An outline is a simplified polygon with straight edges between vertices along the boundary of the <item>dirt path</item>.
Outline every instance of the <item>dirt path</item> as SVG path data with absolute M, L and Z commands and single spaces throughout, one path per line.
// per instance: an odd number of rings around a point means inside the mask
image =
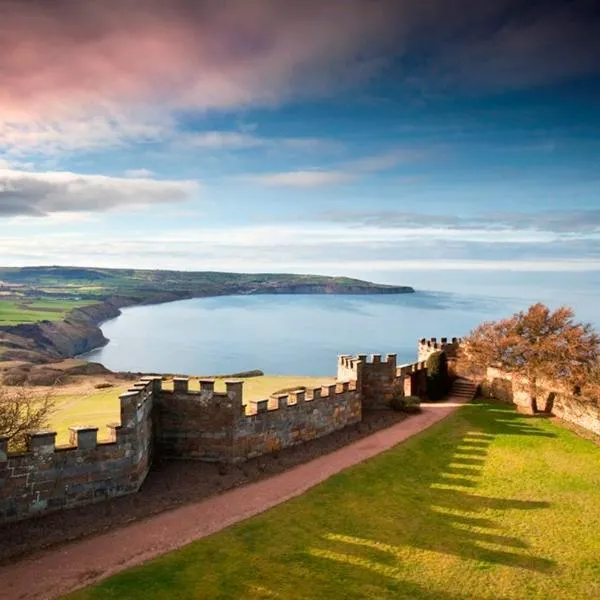
M 331 453 L 272 477 L 181 508 L 176 509 L 110 532 L 55 548 L 51 548 L 17 562 L 0 567 L 0 596 L 6 600 L 50 600 L 128 568 L 207 536 L 301 494 L 340 471 L 385 451 L 446 417 L 468 398 L 451 396 L 446 402 L 422 405 L 422 412 L 404 421 Z

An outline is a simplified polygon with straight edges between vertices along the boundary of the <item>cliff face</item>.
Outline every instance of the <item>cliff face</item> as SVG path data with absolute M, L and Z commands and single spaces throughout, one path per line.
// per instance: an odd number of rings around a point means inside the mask
M 39 323 L 0 327 L 0 341 L 6 349 L 2 357 L 5 360 L 24 360 L 32 362 L 43 362 L 60 359 L 77 355 L 106 344 L 108 340 L 104 336 L 98 324 L 110 318 L 117 317 L 120 313 L 119 308 L 132 302 L 116 298 L 100 303 L 77 309 L 70 312 L 64 321 L 43 321 Z

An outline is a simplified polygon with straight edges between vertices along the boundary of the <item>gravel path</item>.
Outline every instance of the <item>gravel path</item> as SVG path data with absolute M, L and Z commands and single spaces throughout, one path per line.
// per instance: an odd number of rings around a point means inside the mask
M 217 496 L 167 512 L 107 533 L 46 550 L 0 567 L 0 595 L 5 600 L 51 600 L 69 592 L 183 546 L 193 541 L 212 534 L 297 496 L 341 471 L 385 451 L 446 417 L 468 398 L 461 395 L 436 404 L 422 404 L 422 412 L 406 420 L 333 452 L 274 476 L 227 492 Z

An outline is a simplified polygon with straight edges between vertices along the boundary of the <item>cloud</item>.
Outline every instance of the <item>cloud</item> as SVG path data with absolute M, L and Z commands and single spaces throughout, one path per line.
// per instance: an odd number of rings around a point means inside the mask
M 254 176 L 247 176 L 246 180 L 265 186 L 280 187 L 308 188 L 330 186 L 343 184 L 351 182 L 356 179 L 356 175 L 345 171 L 327 170 L 315 170 L 301 170 L 267 174 Z
M 232 150 L 253 148 L 264 145 L 266 140 L 254 135 L 244 133 L 227 131 L 209 131 L 186 136 L 185 141 L 186 143 L 195 147 L 214 150 L 215 149 L 234 149 Z
M 224 131 L 214 130 L 188 134 L 180 137 L 181 143 L 198 148 L 210 150 L 240 150 L 260 148 L 279 150 L 283 149 L 303 151 L 326 150 L 330 151 L 338 149 L 340 145 L 332 140 L 321 138 L 264 137 L 256 134 L 240 131 Z
M 13 122 L 6 120 L 6 116 L 0 112 L 0 152 L 4 151 L 10 157 L 25 156 L 32 152 L 44 155 L 121 146 L 134 142 L 149 142 L 158 141 L 170 135 L 173 128 L 172 120 L 167 115 L 141 111 L 136 114 L 119 112 L 115 109 L 110 115 L 105 110 L 87 117 L 72 118 L 68 116 L 62 119 L 46 119 L 38 115 L 31 115 L 31 118 Z M 0 100 L 0 110 L 4 106 Z
M 38 230 L 36 236 L 4 236 L 0 241 L 0 255 L 10 257 L 14 264 L 83 264 L 88 265 L 188 269 L 273 271 L 271 270 L 339 273 L 360 272 L 364 274 L 402 270 L 429 270 L 600 271 L 600 239 L 588 240 L 586 246 L 571 246 L 571 241 L 546 234 L 524 231 L 511 233 L 508 237 L 483 231 L 464 232 L 427 229 L 406 231 L 368 228 L 352 230 L 339 225 L 325 227 L 300 223 L 296 224 L 249 227 L 205 228 L 130 232 L 126 235 L 109 230 L 101 231 L 95 226 L 93 240 L 84 232 L 70 230 L 62 234 L 52 227 L 45 236 Z
M 124 175 L 129 178 L 150 178 L 154 175 L 153 171 L 143 168 L 138 169 L 130 169 L 125 171 Z
M 193 181 L 160 180 L 145 178 L 125 178 L 96 175 L 85 175 L 69 172 L 42 172 L 38 173 L 6 169 L 0 169 L 0 217 L 21 216 L 44 216 L 54 213 L 107 211 L 122 208 L 143 207 L 157 204 L 182 202 L 193 197 L 200 187 Z
M 385 1 L 346 0 L 323 3 L 319 0 L 306 0 L 301 4 L 271 0 L 233 0 L 225 4 L 214 1 L 170 0 L 146 0 L 143 4 L 133 0 L 59 0 L 49 3 L 44 0 L 19 1 L 3 0 L 0 28 L 2 71 L 0 105 L 6 118 L 18 121 L 36 115 L 46 117 L 69 115 L 72 111 L 119 104 L 165 102 L 176 108 L 224 109 L 262 104 L 276 104 L 290 95 L 321 93 L 331 88 L 332 82 L 350 83 L 368 76 L 374 67 L 373 60 L 393 37 L 388 14 L 382 9 L 393 5 Z
M 591 0 L 560 2 L 553 0 L 459 0 L 451 3 L 444 0 L 305 0 L 298 2 L 279 0 L 144 0 L 53 0 L 0 0 L 0 144 L 13 150 L 32 147 L 45 153 L 126 143 L 132 139 L 159 140 L 169 120 L 182 111 L 229 111 L 260 106 L 274 107 L 291 100 L 324 95 L 369 81 L 383 71 L 412 91 L 465 87 L 474 91 L 559 83 L 599 71 L 600 37 L 596 35 L 599 21 Z M 252 148 L 257 139 L 243 134 L 206 135 L 196 140 L 207 147 Z M 394 63 L 396 71 L 383 70 Z
M 576 236 L 580 234 L 600 232 L 600 209 L 589 209 L 587 210 L 561 210 L 526 212 L 484 212 L 463 217 L 455 215 L 422 213 L 418 212 L 387 210 L 367 211 L 328 211 L 315 215 L 315 219 L 320 221 L 345 223 L 352 227 L 405 228 L 420 228 L 425 227 L 449 229 L 466 232 L 465 231 L 477 229 L 487 231 L 509 232 L 515 230 L 543 231 Z
M 394 149 L 377 155 L 366 157 L 345 163 L 337 169 L 310 169 L 279 172 L 248 176 L 244 178 L 248 181 L 266 186 L 299 188 L 322 187 L 347 184 L 357 180 L 366 174 L 389 170 L 404 162 L 422 157 L 424 153 L 420 151 Z

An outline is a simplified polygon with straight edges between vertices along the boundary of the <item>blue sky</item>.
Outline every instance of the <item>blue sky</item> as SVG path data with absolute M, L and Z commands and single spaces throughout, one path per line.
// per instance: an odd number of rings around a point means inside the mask
M 205 270 L 310 272 L 349 275 L 388 281 L 442 268 L 457 272 L 586 273 L 600 270 L 600 63 L 599 20 L 592 1 L 459 1 L 459 9 L 434 0 L 425 8 L 417 1 L 358 0 L 294 3 L 248 0 L 228 3 L 174 1 L 168 10 L 161 2 L 58 2 L 54 5 L 0 1 L 6 16 L 0 30 L 5 49 L 0 58 L 0 258 L 3 265 L 61 264 Z

